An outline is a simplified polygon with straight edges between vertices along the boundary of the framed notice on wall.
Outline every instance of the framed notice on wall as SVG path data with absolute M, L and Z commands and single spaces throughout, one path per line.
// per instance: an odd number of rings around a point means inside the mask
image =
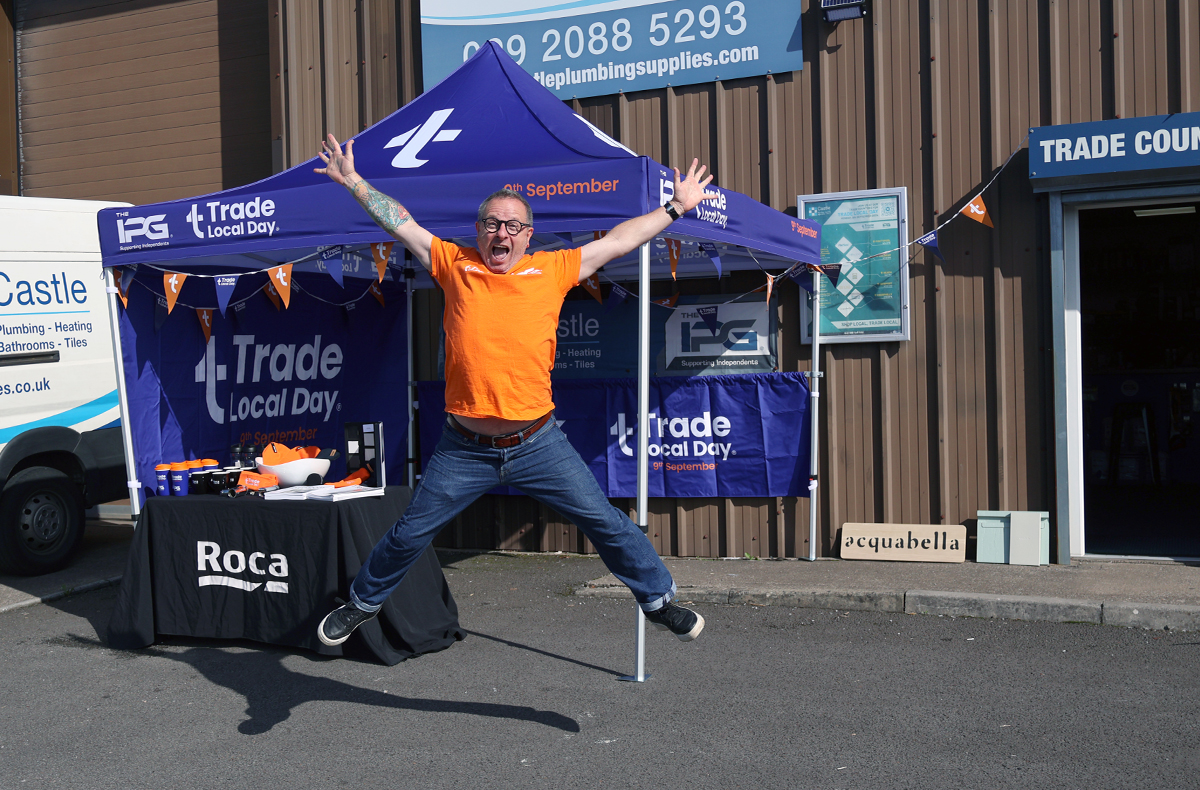
M 909 340 L 907 244 L 907 190 L 894 188 L 798 196 L 797 205 L 800 217 L 821 223 L 821 264 L 840 264 L 835 283 L 830 277 L 821 277 L 818 293 L 821 343 L 879 342 Z M 802 341 L 809 344 L 812 339 L 812 310 L 806 299 L 802 304 Z

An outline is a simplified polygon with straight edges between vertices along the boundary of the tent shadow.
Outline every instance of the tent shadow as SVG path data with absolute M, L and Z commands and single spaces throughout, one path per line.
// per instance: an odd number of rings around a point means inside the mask
M 462 714 L 534 723 L 573 733 L 581 731 L 578 722 L 562 714 L 524 706 L 468 701 L 458 701 L 402 696 L 359 687 L 340 681 L 293 671 L 282 665 L 282 658 L 290 653 L 270 650 L 262 650 L 233 654 L 216 647 L 193 646 L 182 651 L 154 650 L 154 656 L 188 664 L 212 683 L 231 690 L 245 697 L 247 718 L 238 724 L 237 730 L 244 735 L 262 734 L 288 719 L 295 708 L 307 702 L 350 702 L 382 708 L 429 713 Z M 73 635 L 72 642 L 82 647 L 105 646 L 100 641 Z
M 551 658 L 570 663 L 600 672 L 609 674 L 619 678 L 623 673 L 582 661 L 553 653 L 537 648 L 484 633 L 467 629 L 463 629 L 465 633 L 502 644 L 511 647 L 527 651 Z

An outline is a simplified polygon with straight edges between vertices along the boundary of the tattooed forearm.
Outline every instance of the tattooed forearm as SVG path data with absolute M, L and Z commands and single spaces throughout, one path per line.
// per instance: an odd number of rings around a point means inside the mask
M 359 179 L 352 186 L 348 185 L 348 189 L 377 224 L 390 234 L 394 234 L 397 228 L 410 220 L 411 216 L 407 210 L 395 200 L 379 192 L 372 187 L 364 179 Z

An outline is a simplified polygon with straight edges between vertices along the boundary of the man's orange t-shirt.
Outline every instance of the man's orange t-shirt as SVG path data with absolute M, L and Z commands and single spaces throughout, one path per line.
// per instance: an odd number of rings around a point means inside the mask
M 476 250 L 433 238 L 431 252 L 431 274 L 445 292 L 443 324 L 445 335 L 446 412 L 469 417 L 495 417 L 513 420 L 535 419 L 553 409 L 550 378 L 554 364 L 560 308 L 567 292 L 578 283 L 581 261 L 580 249 L 545 251 L 527 255 L 505 274 L 490 273 Z

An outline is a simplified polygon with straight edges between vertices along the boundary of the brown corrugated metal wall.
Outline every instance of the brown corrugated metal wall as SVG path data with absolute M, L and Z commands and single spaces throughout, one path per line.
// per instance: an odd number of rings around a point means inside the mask
M 110 199 L 140 203 L 188 197 L 246 183 L 270 174 L 267 23 L 266 0 L 199 0 L 168 2 L 141 0 L 23 0 L 16 7 L 22 194 L 43 197 Z
M 816 0 L 802 0 L 805 62 L 803 71 L 571 101 L 576 111 L 638 152 L 675 165 L 697 157 L 709 164 L 719 183 L 794 214 L 797 194 L 907 186 L 911 239 L 949 219 L 995 174 L 1033 126 L 1200 110 L 1200 0 L 875 0 L 866 19 L 830 26 L 820 21 Z M 835 553 L 835 531 L 846 521 L 962 523 L 983 508 L 1054 510 L 1052 451 L 1047 208 L 1027 183 L 1027 154 L 1021 150 L 984 196 L 996 229 L 957 217 L 940 234 L 945 262 L 916 249 L 907 262 L 911 339 L 905 342 L 824 346 L 819 553 Z M 276 170 L 311 158 L 326 131 L 345 138 L 418 95 L 421 83 L 418 1 L 414 0 L 266 0 L 262 47 L 269 41 L 270 130 Z M 73 25 L 96 24 L 138 10 L 146 51 L 192 52 L 178 38 L 159 48 L 154 19 L 188 13 L 211 54 L 216 31 L 238 29 L 244 5 L 214 0 L 169 3 L 57 0 L 19 8 L 27 193 L 117 197 L 99 190 L 113 178 L 143 185 L 148 174 L 109 170 L 87 158 L 55 163 L 55 134 L 79 150 L 80 141 L 43 128 L 55 114 L 55 101 L 94 95 L 67 84 L 70 71 L 41 79 L 39 69 L 67 58 L 42 54 Z M 650 537 L 664 555 L 807 555 L 807 499 L 652 499 Z M 524 498 L 484 497 L 441 534 L 441 545 L 588 551 L 587 543 L 557 515 Z M 199 193 L 200 171 L 216 189 L 210 155 L 193 165 L 182 152 L 197 133 L 177 131 L 180 148 L 150 148 L 153 173 L 171 173 L 171 196 Z M 201 83 L 188 81 L 199 66 L 213 86 L 212 58 L 174 73 L 161 63 L 139 108 L 183 112 L 178 95 L 196 95 Z M 790 283 L 777 290 L 781 370 L 808 370 L 808 347 L 799 344 L 800 291 Z M 435 379 L 441 297 L 422 291 L 415 310 L 418 379 Z M 685 293 L 740 293 L 761 285 L 761 275 L 734 273 L 719 280 L 687 280 L 677 286 Z M 212 106 L 252 114 L 221 97 L 181 118 L 187 125 L 211 124 Z M 109 56 L 85 62 L 120 83 Z M 93 116 L 81 138 L 110 128 Z M 116 51 L 114 40 L 86 46 L 88 52 Z M 143 187 L 146 199 L 158 199 L 164 187 Z M 653 296 L 669 294 L 671 283 L 655 283 Z M 93 102 L 117 106 L 115 94 Z M 122 94 L 121 107 L 139 93 Z
M 907 186 L 911 239 L 952 217 L 1021 145 L 1030 126 L 1200 109 L 1200 27 L 1196 0 L 969 0 L 873 2 L 868 19 L 830 27 L 805 1 L 805 70 L 794 73 L 574 101 L 575 110 L 638 152 L 679 164 L 695 156 L 709 162 L 719 182 L 794 214 L 796 194 Z M 945 263 L 916 249 L 909 260 L 911 341 L 825 347 L 819 553 L 835 553 L 835 531 L 846 521 L 962 523 L 981 509 L 1054 510 L 1046 207 L 1027 182 L 1027 153 L 1020 150 L 985 196 L 996 230 L 960 217 L 941 232 Z M 651 500 L 651 535 L 662 553 L 702 556 L 807 554 L 807 503 L 804 499 L 752 500 Z M 578 550 L 572 530 L 531 504 L 528 517 L 513 524 L 515 504 L 483 500 L 458 521 L 491 523 L 496 543 L 484 543 L 479 529 L 446 534 L 446 545 L 505 545 L 505 538 L 522 529 L 524 548 Z M 798 344 L 799 295 L 793 286 L 779 295 L 781 369 L 808 370 L 808 349 Z M 685 282 L 683 292 L 735 292 L 759 285 L 735 275 L 718 282 Z M 429 329 L 436 330 L 437 297 L 422 307 Z M 435 359 L 436 335 L 422 358 Z

